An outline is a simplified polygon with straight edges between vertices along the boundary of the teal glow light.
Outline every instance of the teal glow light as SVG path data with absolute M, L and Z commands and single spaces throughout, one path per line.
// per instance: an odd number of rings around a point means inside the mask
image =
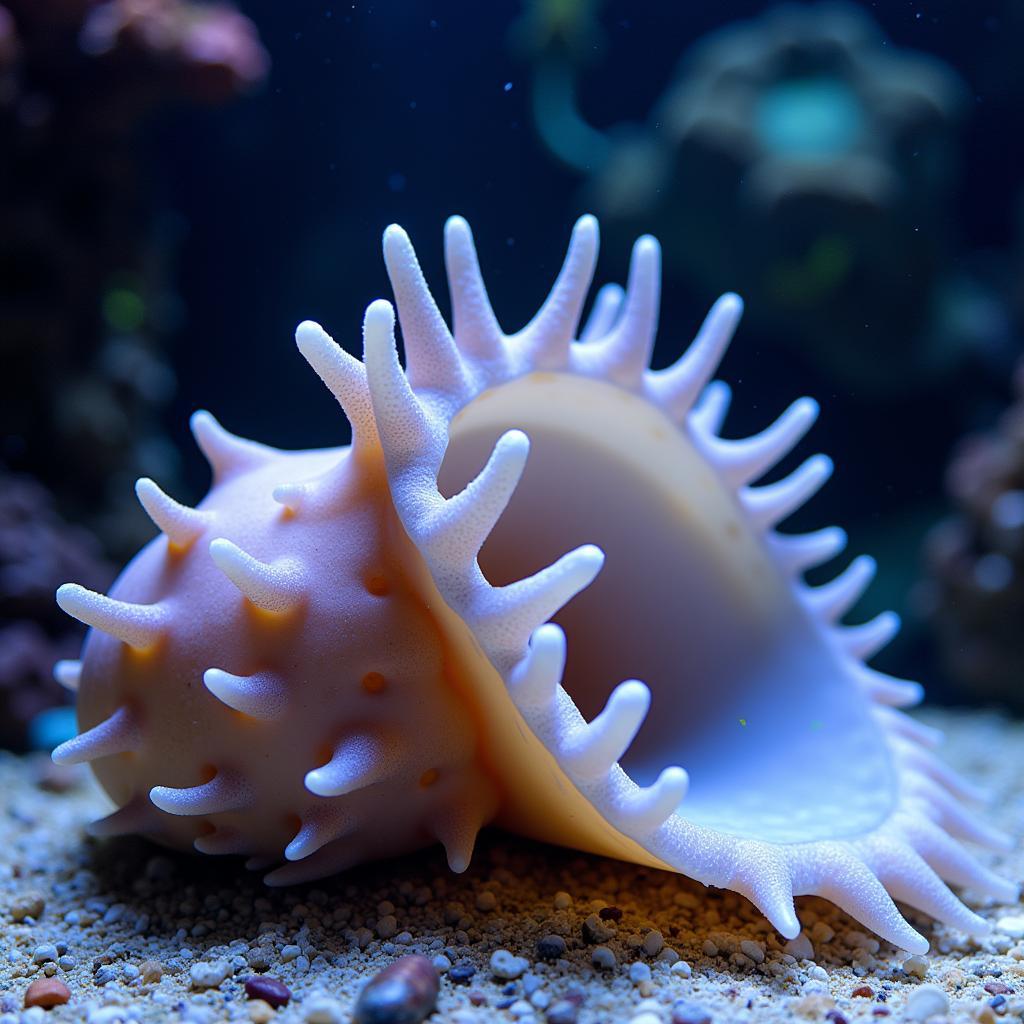
M 846 153 L 857 143 L 864 129 L 864 115 L 858 97 L 843 83 L 835 78 L 821 76 L 786 80 L 773 86 L 760 97 L 755 114 L 756 133 L 763 147 L 782 156 L 811 159 L 825 159 Z

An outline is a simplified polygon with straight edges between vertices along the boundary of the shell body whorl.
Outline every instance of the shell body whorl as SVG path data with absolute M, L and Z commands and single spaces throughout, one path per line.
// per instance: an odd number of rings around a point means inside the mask
M 899 625 L 891 614 L 854 627 L 842 623 L 875 571 L 871 559 L 856 559 L 828 585 L 808 587 L 802 573 L 840 553 L 845 537 L 835 528 L 794 536 L 775 529 L 826 481 L 832 464 L 816 455 L 778 482 L 757 482 L 802 439 L 818 410 L 802 398 L 754 438 L 727 441 L 721 432 L 730 392 L 712 377 L 742 311 L 736 296 L 722 297 L 679 362 L 661 372 L 648 369 L 658 315 L 659 249 L 646 237 L 634 249 L 627 289 L 603 288 L 582 331 L 578 328 L 597 253 L 597 222 L 581 218 L 548 301 L 525 329 L 505 336 L 490 308 L 466 222 L 452 217 L 445 233 L 454 322 L 450 330 L 436 308 L 404 231 L 388 228 L 383 245 L 403 331 L 406 367 L 398 360 L 391 304 L 376 301 L 366 312 L 363 362 L 344 352 L 314 323 L 299 325 L 296 343 L 353 423 L 351 448 L 285 453 L 231 436 L 204 412 L 193 418 L 193 433 L 214 469 L 214 487 L 197 509 L 186 509 L 143 480 L 138 497 L 162 532 L 125 571 L 109 598 L 69 585 L 57 593 L 63 608 L 93 626 L 80 666 L 62 664 L 60 675 L 78 687 L 81 735 L 54 752 L 61 761 L 89 760 L 119 809 L 94 827 L 98 835 L 131 830 L 206 853 L 243 854 L 275 884 L 302 881 L 440 840 L 455 871 L 466 868 L 479 827 L 491 822 L 534 837 L 676 871 L 748 895 L 787 938 L 799 932 L 793 896 L 816 893 L 834 901 L 883 936 L 911 950 L 928 946 L 892 902 L 895 897 L 970 932 L 986 928 L 942 880 L 1008 899 L 1017 891 L 959 846 L 959 838 L 999 847 L 1005 839 L 961 806 L 977 794 L 933 757 L 933 734 L 897 709 L 921 698 L 919 685 L 878 674 L 865 664 Z

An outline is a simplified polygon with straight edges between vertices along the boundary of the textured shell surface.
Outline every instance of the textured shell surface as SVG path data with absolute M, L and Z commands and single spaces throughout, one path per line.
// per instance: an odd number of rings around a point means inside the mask
M 832 464 L 818 454 L 781 479 L 757 483 L 797 445 L 818 414 L 815 402 L 802 398 L 753 438 L 723 438 L 730 389 L 712 377 L 742 312 L 737 296 L 721 297 L 680 359 L 662 371 L 648 367 L 659 316 L 660 250 L 650 236 L 635 243 L 627 287 L 604 286 L 579 329 L 597 256 L 597 222 L 578 221 L 561 272 L 539 313 L 516 334 L 504 334 L 490 306 L 466 221 L 450 218 L 444 238 L 453 324 L 439 313 L 405 232 L 389 227 L 383 245 L 406 353 L 399 362 L 392 305 L 378 300 L 365 312 L 363 361 L 351 356 L 313 322 L 299 325 L 296 344 L 352 422 L 351 447 L 288 453 L 231 435 L 204 411 L 193 416 L 193 434 L 213 469 L 213 487 L 196 509 L 181 505 L 143 478 L 137 496 L 162 532 L 126 568 L 108 597 L 68 583 L 57 592 L 62 608 L 91 626 L 81 661 L 58 664 L 57 678 L 77 691 L 81 733 L 53 753 L 58 762 L 89 761 L 117 809 L 91 827 L 97 836 L 133 832 L 205 853 L 241 855 L 273 885 L 305 881 L 440 841 L 455 872 L 467 868 L 478 830 L 489 822 L 543 840 L 674 871 L 748 896 L 786 938 L 799 934 L 794 895 L 824 896 L 885 938 L 913 952 L 928 948 L 894 899 L 973 934 L 987 927 L 946 885 L 1009 901 L 1017 892 L 962 843 L 1005 849 L 1008 840 L 965 806 L 981 795 L 937 760 L 937 735 L 899 709 L 920 700 L 920 686 L 878 673 L 865 664 L 899 628 L 892 613 L 853 627 L 842 622 L 874 574 L 873 560 L 859 556 L 830 583 L 811 588 L 802 574 L 842 552 L 841 529 L 787 535 L 776 528 L 824 484 Z

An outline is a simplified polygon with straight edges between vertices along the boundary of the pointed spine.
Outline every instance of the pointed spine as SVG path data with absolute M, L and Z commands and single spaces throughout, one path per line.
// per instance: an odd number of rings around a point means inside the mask
M 300 861 L 308 857 L 329 843 L 353 833 L 357 827 L 355 821 L 347 815 L 332 813 L 303 820 L 295 836 L 286 847 L 284 853 L 286 859 L 290 861 Z
M 806 591 L 809 603 L 819 617 L 829 622 L 836 622 L 849 612 L 860 599 L 872 581 L 877 571 L 877 565 L 874 559 L 866 555 L 861 555 L 854 559 L 845 570 L 830 581 L 818 587 L 810 588 Z
M 505 357 L 504 337 L 490 303 L 479 265 L 478 257 L 469 224 L 462 217 L 452 216 L 445 225 L 445 260 L 452 310 L 455 342 L 460 349 L 476 359 L 487 362 L 503 362 Z
M 514 701 L 519 708 L 534 708 L 546 706 L 553 700 L 563 675 L 566 658 L 566 639 L 562 628 L 553 623 L 546 623 L 533 630 L 526 654 L 510 673 L 508 685 Z
M 775 526 L 805 504 L 823 485 L 832 473 L 832 461 L 824 455 L 815 455 L 808 459 L 790 475 L 775 483 L 754 487 L 744 487 L 740 493 L 742 502 L 755 526 L 760 529 L 766 530 Z
M 793 575 L 801 574 L 807 570 L 826 563 L 845 549 L 847 542 L 847 534 L 840 527 L 829 527 L 816 531 L 803 534 L 782 534 L 777 532 L 769 533 L 766 538 L 768 544 L 785 571 Z
M 140 650 L 153 646 L 161 639 L 167 620 L 166 610 L 160 604 L 142 605 L 123 602 L 89 590 L 77 584 L 64 584 L 57 590 L 56 601 L 63 611 L 87 625 L 113 636 L 122 642 Z
M 940 746 L 944 739 L 944 734 L 940 730 L 919 721 L 897 709 L 880 705 L 873 708 L 872 713 L 875 718 L 886 730 L 894 735 L 905 738 L 929 749 L 934 749 Z
M 296 329 L 295 336 L 296 344 L 300 352 L 337 401 L 351 424 L 354 447 L 376 446 L 378 442 L 377 432 L 364 364 L 338 345 L 318 323 L 303 320 Z M 275 500 L 281 500 L 275 490 Z
M 82 662 L 78 660 L 63 659 L 56 662 L 53 669 L 53 675 L 56 682 L 70 692 L 78 692 L 82 671 Z
M 594 216 L 584 215 L 575 224 L 562 268 L 546 300 L 534 318 L 515 338 L 530 352 L 531 368 L 537 370 L 564 368 L 567 362 L 570 344 L 576 332 L 595 269 L 599 243 L 598 225 Z
M 415 389 L 437 390 L 448 394 L 461 395 L 466 389 L 465 371 L 453 339 L 438 309 L 424 277 L 410 239 L 403 229 L 393 224 L 386 229 L 383 239 L 384 259 L 396 301 L 405 349 L 410 384 Z
M 969 910 L 951 891 L 920 855 L 907 843 L 879 837 L 869 844 L 869 864 L 893 898 L 921 910 L 941 922 L 973 935 L 985 935 L 990 929 L 988 922 Z
M 916 705 L 923 699 L 923 687 L 917 682 L 899 679 L 858 663 L 853 671 L 854 682 L 859 685 L 865 694 L 875 702 L 897 708 Z
M 196 786 L 183 788 L 159 786 L 150 789 L 150 799 L 156 807 L 170 814 L 181 816 L 202 816 L 241 810 L 250 805 L 252 796 L 241 780 L 219 771 L 210 781 Z
M 661 771 L 655 782 L 632 793 L 617 809 L 617 817 L 624 827 L 629 829 L 632 835 L 644 834 L 660 827 L 673 815 L 686 796 L 689 784 L 689 777 L 686 771 L 678 766 L 670 766 Z
M 136 494 L 141 505 L 155 525 L 166 535 L 171 543 L 180 547 L 188 547 L 207 527 L 211 518 L 209 514 L 186 506 L 169 497 L 151 478 L 140 478 L 135 485 Z
M 303 600 L 306 590 L 303 574 L 297 562 L 290 559 L 280 559 L 273 563 L 265 563 L 253 557 L 225 538 L 217 538 L 210 543 L 210 554 L 215 564 L 249 601 L 266 611 L 282 613 L 292 610 Z
M 114 711 L 107 719 L 85 732 L 59 745 L 52 753 L 52 760 L 59 765 L 73 765 L 138 749 L 141 742 L 141 733 L 136 715 L 130 708 L 123 706 Z
M 368 787 L 386 778 L 389 773 L 388 751 L 380 738 L 367 734 L 357 734 L 346 738 L 336 747 L 331 759 L 327 764 L 308 772 L 305 778 L 305 787 L 315 795 L 325 797 L 337 797 Z
M 532 576 L 500 588 L 492 588 L 486 593 L 483 614 L 478 617 L 476 631 L 486 649 L 505 662 L 500 669 L 506 671 L 517 661 L 530 634 L 594 580 L 604 563 L 604 553 L 594 545 L 585 545 L 568 553 L 551 565 Z
M 386 300 L 377 300 L 368 307 L 364 319 L 364 358 L 377 426 L 389 463 L 395 460 L 401 468 L 411 464 L 417 466 L 434 462 L 439 466 L 445 441 L 438 437 L 424 409 L 414 393 L 399 361 L 394 334 L 394 310 Z
M 605 707 L 591 722 L 581 726 L 567 737 L 566 745 L 559 753 L 559 760 L 571 776 L 591 780 L 604 776 L 621 758 L 632 742 L 644 721 L 650 706 L 651 695 L 647 686 L 638 680 L 629 680 L 618 685 L 609 697 Z
M 203 674 L 204 684 L 213 696 L 232 709 L 255 718 L 269 721 L 281 718 L 287 706 L 287 693 L 280 680 L 271 673 L 259 673 L 247 676 L 236 675 L 217 668 L 209 668 Z
M 1013 847 L 1013 839 L 1004 832 L 989 825 L 963 806 L 948 792 L 930 778 L 917 776 L 906 787 L 912 797 L 922 801 L 931 812 L 932 817 L 941 828 L 954 837 L 976 843 L 993 850 L 1005 852 Z
M 836 843 L 821 843 L 819 856 L 828 856 L 827 876 L 812 889 L 813 893 L 830 901 L 885 939 L 915 954 L 922 954 L 928 951 L 928 941 L 905 920 L 883 884 L 865 863 L 846 847 Z
M 216 482 L 237 472 L 263 464 L 275 455 L 275 450 L 266 446 L 237 436 L 224 429 L 210 412 L 200 409 L 191 416 L 190 425 L 194 439 L 210 465 Z
M 627 386 L 634 386 L 640 383 L 643 373 L 647 369 L 654 347 L 660 309 L 661 257 L 660 245 L 652 236 L 644 235 L 634 245 L 623 308 L 617 322 L 601 346 L 604 364 L 604 377 Z
M 160 826 L 159 814 L 145 796 L 136 795 L 123 806 L 106 816 L 89 823 L 85 827 L 86 833 L 95 838 L 103 838 L 152 832 Z
M 915 814 L 904 814 L 901 829 L 917 851 L 941 877 L 955 885 L 966 887 L 1004 903 L 1015 904 L 1019 897 L 1019 886 L 1001 877 L 984 866 L 959 843 L 948 836 L 941 828 L 925 817 Z
M 729 293 L 719 298 L 709 312 L 696 337 L 682 357 L 672 366 L 651 375 L 650 386 L 655 399 L 672 419 L 680 423 L 689 412 L 698 396 L 715 372 L 730 343 L 743 311 L 743 304 L 739 296 Z
M 579 340 L 582 344 L 589 344 L 600 340 L 612 330 L 620 314 L 625 294 L 623 288 L 619 284 L 610 283 L 601 287 L 597 294 L 590 314 L 580 335 Z
M 774 423 L 759 434 L 737 441 L 727 441 L 706 435 L 701 439 L 706 455 L 733 489 L 748 484 L 757 479 L 784 458 L 804 436 L 816 420 L 819 410 L 818 404 L 809 398 L 802 398 L 793 403 Z
M 485 467 L 461 492 L 445 502 L 438 512 L 438 521 L 424 539 L 424 546 L 433 558 L 444 560 L 445 564 L 467 566 L 472 563 L 506 508 L 522 475 L 529 451 L 529 439 L 520 431 L 512 429 L 499 438 Z
M 732 396 L 730 386 L 723 381 L 716 380 L 710 382 L 704 389 L 688 416 L 688 422 L 694 431 L 707 437 L 720 435 L 730 406 Z
M 841 643 L 851 656 L 863 661 L 869 660 L 892 641 L 899 631 L 901 624 L 900 618 L 894 611 L 884 611 L 866 623 L 843 628 L 839 635 Z

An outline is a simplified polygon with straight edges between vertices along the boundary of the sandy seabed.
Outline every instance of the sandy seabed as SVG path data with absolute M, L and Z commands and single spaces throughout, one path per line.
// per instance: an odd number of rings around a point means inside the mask
M 682 877 L 494 834 L 482 836 L 472 867 L 461 877 L 449 873 L 439 848 L 302 887 L 269 891 L 235 859 L 175 855 L 136 839 L 96 841 L 83 836 L 82 825 L 109 810 L 87 772 L 56 772 L 45 759 L 0 755 L 0 1024 L 40 1021 L 274 1021 L 331 1024 L 350 1021 L 356 995 L 369 978 L 400 955 L 418 951 L 435 960 L 442 974 L 435 1021 L 454 1024 L 491 1021 L 666 1024 L 792 1021 L 1018 1021 L 1024 1018 L 1024 908 L 968 900 L 994 925 L 990 936 L 973 940 L 910 912 L 911 921 L 932 941 L 932 951 L 918 959 L 877 940 L 830 904 L 811 897 L 796 901 L 805 934 L 787 945 L 748 901 L 732 893 L 707 889 Z M 993 793 L 992 820 L 1016 837 L 1024 834 L 1024 725 L 991 714 L 930 711 L 920 717 L 947 731 L 946 760 Z M 29 983 L 51 974 L 70 988 L 70 1002 L 51 1011 L 21 1009 Z M 258 973 L 278 978 L 291 990 L 291 1002 L 277 1012 L 246 998 L 244 982 Z M 1009 878 L 1024 879 L 1024 856 L 1019 849 L 1002 857 L 981 854 Z M 490 958 L 501 949 L 513 955 L 499 960 L 504 978 L 495 977 Z

